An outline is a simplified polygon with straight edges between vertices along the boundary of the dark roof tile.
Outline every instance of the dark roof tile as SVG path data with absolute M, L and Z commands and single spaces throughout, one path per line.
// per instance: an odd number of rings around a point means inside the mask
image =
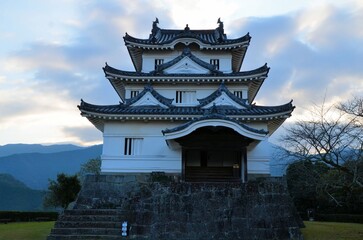
M 148 39 L 142 39 L 136 38 L 131 36 L 126 33 L 124 39 L 126 43 L 130 43 L 154 46 L 167 44 L 181 38 L 191 38 L 199 41 L 205 44 L 216 45 L 220 45 L 220 46 L 237 43 L 249 42 L 251 38 L 248 33 L 244 36 L 234 39 L 228 39 L 226 34 L 224 34 L 224 30 L 223 23 L 218 19 L 219 26 L 215 29 L 199 30 L 191 30 L 187 24 L 183 30 L 179 29 L 162 29 L 157 26 L 159 22 L 157 18 L 153 23 L 151 33 Z
M 148 115 L 152 114 L 163 115 L 194 115 L 199 116 L 207 114 L 221 114 L 227 116 L 237 116 L 262 115 L 279 114 L 277 113 L 291 112 L 294 108 L 291 102 L 283 105 L 277 106 L 259 106 L 253 105 L 249 108 L 244 109 L 240 109 L 223 106 L 213 106 L 207 109 L 203 109 L 199 106 L 172 106 L 168 108 L 164 108 L 160 106 L 144 106 L 132 107 L 127 104 L 109 105 L 103 106 L 90 104 L 85 102 L 81 99 L 81 104 L 77 107 L 83 112 L 87 112 L 97 114 L 106 114 L 104 115 L 113 114 L 120 115 L 120 116 L 129 114 L 142 115 Z
M 210 76 L 214 76 L 214 74 L 166 74 L 161 72 L 155 71 L 148 73 L 141 72 L 127 71 L 120 70 L 112 67 L 107 64 L 106 65 L 103 69 L 106 77 L 109 76 L 114 75 L 118 75 L 121 77 L 153 77 L 156 75 L 163 77 L 184 76 L 188 77 L 203 76 L 207 77 Z M 268 68 L 266 63 L 265 65 L 256 69 L 248 71 L 238 72 L 227 73 L 219 72 L 218 76 L 225 77 L 244 77 L 248 78 L 252 75 L 263 74 L 260 76 L 267 77 L 269 70 L 269 66 Z M 178 61 L 174 59 L 173 61 Z

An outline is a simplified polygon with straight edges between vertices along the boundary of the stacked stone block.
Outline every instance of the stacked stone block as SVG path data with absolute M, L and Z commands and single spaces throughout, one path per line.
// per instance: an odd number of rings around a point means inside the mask
M 65 215 L 75 212 L 99 211 L 104 212 L 111 211 L 118 216 L 114 218 L 115 222 L 112 226 L 121 228 L 121 221 L 129 221 L 129 235 L 127 239 L 242 239 L 303 239 L 299 229 L 303 225 L 289 197 L 286 185 L 283 179 L 273 178 L 268 178 L 246 183 L 191 183 L 181 182 L 174 178 L 159 174 L 159 175 L 96 175 L 88 177 L 79 195 L 73 211 L 65 211 Z M 66 218 L 62 215 L 56 224 L 52 234 L 61 232 L 61 228 L 67 228 L 81 229 L 87 225 L 82 225 L 82 218 L 73 227 L 62 221 Z M 92 219 L 88 219 L 89 227 L 93 226 L 111 228 L 111 225 L 107 225 L 92 223 Z M 110 236 L 118 235 L 121 240 L 121 230 L 109 231 Z M 78 230 L 70 230 L 74 236 Z M 84 232 L 80 231 L 80 238 Z M 106 236 L 104 231 L 101 236 Z

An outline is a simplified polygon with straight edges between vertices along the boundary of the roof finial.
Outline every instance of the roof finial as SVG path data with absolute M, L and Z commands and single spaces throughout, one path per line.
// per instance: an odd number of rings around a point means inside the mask
M 153 27 L 157 27 L 157 25 L 159 22 L 158 18 L 156 16 L 156 20 L 154 21 L 153 22 Z
M 160 29 L 157 25 L 159 22 L 158 18 L 156 17 L 155 21 L 153 21 L 151 33 L 150 38 L 153 41 L 151 42 L 155 42 L 156 41 L 156 37 L 157 33 Z
M 159 29 L 157 25 L 159 22 L 158 18 L 156 16 L 156 20 L 154 22 L 153 20 L 152 29 L 152 35 L 155 36 L 158 30 Z
M 185 28 L 184 31 L 190 31 L 190 29 L 187 23 Z
M 219 17 L 217 22 L 219 25 L 216 30 L 217 32 L 217 38 L 219 42 L 223 42 L 224 38 L 225 38 L 224 31 L 224 27 L 223 23 L 220 19 Z
M 224 25 L 222 21 L 221 21 L 219 17 L 217 23 L 219 24 L 218 29 L 220 33 L 220 34 L 224 34 Z

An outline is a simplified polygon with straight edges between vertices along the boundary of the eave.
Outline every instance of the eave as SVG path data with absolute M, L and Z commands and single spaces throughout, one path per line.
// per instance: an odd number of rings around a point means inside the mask
M 183 43 L 187 46 L 192 43 L 195 43 L 199 45 L 201 51 L 209 50 L 216 51 L 231 51 L 232 55 L 232 72 L 239 72 L 248 47 L 251 39 L 249 33 L 242 37 L 237 39 L 229 39 L 223 42 L 219 43 L 208 43 L 196 37 L 177 37 L 174 39 L 160 44 L 151 42 L 150 39 L 138 39 L 132 37 L 126 33 L 124 40 L 130 56 L 136 71 L 139 72 L 142 70 L 142 54 L 146 51 L 150 51 L 155 50 L 159 51 L 168 50 L 174 50 L 175 45 L 179 43 Z
M 179 121 L 182 122 L 191 121 L 204 115 L 197 116 L 193 115 L 177 116 L 173 115 L 167 115 L 163 116 L 157 115 L 125 115 L 107 114 L 103 114 L 86 111 L 82 111 L 81 115 L 87 118 L 99 131 L 103 132 L 105 123 L 112 121 L 118 122 L 135 121 L 149 122 L 156 121 L 162 121 L 175 122 Z M 262 116 L 258 115 L 252 116 L 242 116 L 236 117 L 234 116 L 230 118 L 243 123 L 256 122 L 267 122 L 268 129 L 269 135 L 272 135 L 282 124 L 285 120 L 291 116 L 291 112 L 287 112 L 279 114 Z
M 125 84 L 150 83 L 176 83 L 181 82 L 183 83 L 208 84 L 233 83 L 240 83 L 249 85 L 248 95 L 248 99 L 250 103 L 253 101 L 264 81 L 268 75 L 269 69 L 266 64 L 261 67 L 254 70 L 234 73 L 226 74 L 161 74 L 141 73 L 124 71 L 113 68 L 106 64 L 106 65 L 103 69 L 106 77 L 114 88 L 123 101 L 125 98 Z
M 143 111 L 142 109 L 138 112 L 136 108 L 132 108 L 133 110 L 129 112 L 121 107 L 121 113 L 119 110 L 121 105 L 99 106 L 86 103 L 82 101 L 78 107 L 81 111 L 81 115 L 87 118 L 96 128 L 103 132 L 105 122 L 114 121 L 142 121 L 146 122 L 153 121 L 168 121 L 173 122 L 178 121 L 182 122 L 191 121 L 209 115 L 208 110 L 203 110 L 201 109 L 193 112 L 183 111 L 175 111 L 176 107 L 170 109 L 154 108 Z M 268 127 L 269 134 L 272 134 L 291 114 L 295 107 L 290 103 L 280 106 L 270 107 L 254 106 L 256 109 L 256 114 L 252 111 L 248 114 L 238 114 L 240 110 L 235 110 L 235 113 L 231 112 L 231 114 L 224 114 L 234 121 L 238 121 L 242 123 L 257 122 L 266 122 Z M 271 110 L 275 110 L 275 112 L 271 112 Z

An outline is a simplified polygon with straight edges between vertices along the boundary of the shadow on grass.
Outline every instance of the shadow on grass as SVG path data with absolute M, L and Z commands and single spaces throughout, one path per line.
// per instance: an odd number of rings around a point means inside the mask
M 353 240 L 363 239 L 363 224 L 353 223 L 346 223 L 324 222 L 314 222 L 304 221 L 306 228 L 301 229 L 305 240 L 337 240 L 341 239 L 348 240 Z

